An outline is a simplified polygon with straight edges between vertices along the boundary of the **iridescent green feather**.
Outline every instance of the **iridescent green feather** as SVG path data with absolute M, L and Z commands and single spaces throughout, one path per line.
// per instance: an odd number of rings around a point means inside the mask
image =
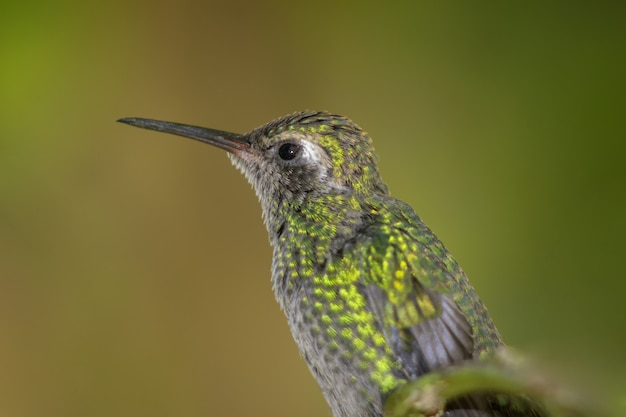
M 371 139 L 362 129 L 345 117 L 322 112 L 302 112 L 283 117 L 243 135 L 147 119 L 124 119 L 128 124 L 183 135 L 227 150 L 234 164 L 242 171 L 253 186 L 261 203 L 264 221 L 273 247 L 272 284 L 277 300 L 285 313 L 295 341 L 336 417 L 381 417 L 385 398 L 407 382 L 492 353 L 503 344 L 488 313 L 457 263 L 438 239 L 422 222 L 409 206 L 391 197 L 380 175 Z M 513 415 L 501 412 L 503 407 L 493 403 L 493 397 L 481 395 L 457 399 L 446 406 L 443 417 L 475 417 Z

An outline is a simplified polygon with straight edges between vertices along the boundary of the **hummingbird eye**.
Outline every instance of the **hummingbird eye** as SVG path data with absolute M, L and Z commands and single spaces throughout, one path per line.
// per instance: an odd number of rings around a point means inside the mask
M 294 143 L 283 143 L 278 150 L 278 154 L 280 158 L 287 161 L 292 160 L 300 154 L 301 146 Z

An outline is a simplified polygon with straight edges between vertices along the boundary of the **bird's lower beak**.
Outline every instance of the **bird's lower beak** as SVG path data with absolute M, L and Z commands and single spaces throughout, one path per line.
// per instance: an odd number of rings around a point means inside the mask
M 140 118 L 122 118 L 117 121 L 123 123 L 133 126 L 177 135 L 189 138 L 203 142 L 225 150 L 232 153 L 245 152 L 250 149 L 250 144 L 247 138 L 243 135 L 222 131 L 201 127 L 191 125 L 187 125 L 171 122 Z

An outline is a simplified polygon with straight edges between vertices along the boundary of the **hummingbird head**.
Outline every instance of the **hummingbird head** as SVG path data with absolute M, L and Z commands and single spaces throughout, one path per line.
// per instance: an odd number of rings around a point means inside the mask
M 170 133 L 198 140 L 228 151 L 232 162 L 242 171 L 254 188 L 266 214 L 276 202 L 299 204 L 307 198 L 332 194 L 352 194 L 367 195 L 375 193 L 387 194 L 387 188 L 381 178 L 376 164 L 377 158 L 370 138 L 361 128 L 345 117 L 323 112 L 300 112 L 285 116 L 244 134 L 237 134 L 199 127 L 155 120 L 134 118 L 122 119 L 118 121 L 138 127 Z
M 253 185 L 260 198 L 280 196 L 288 200 L 299 200 L 308 196 L 331 194 L 359 194 L 386 193 L 387 189 L 381 178 L 376 164 L 377 158 L 370 138 L 362 129 L 345 117 L 322 112 L 300 112 L 279 118 L 244 135 L 250 143 L 250 150 L 246 152 L 231 152 L 230 157 L 233 162 L 244 174 Z

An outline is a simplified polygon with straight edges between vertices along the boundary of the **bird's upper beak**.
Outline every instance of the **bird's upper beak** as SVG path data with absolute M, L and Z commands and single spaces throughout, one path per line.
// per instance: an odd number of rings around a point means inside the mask
M 119 122 L 146 129 L 169 133 L 197 140 L 220 148 L 232 153 L 247 152 L 250 148 L 250 143 L 246 136 L 238 134 L 185 124 L 141 118 L 122 118 L 117 121 Z

